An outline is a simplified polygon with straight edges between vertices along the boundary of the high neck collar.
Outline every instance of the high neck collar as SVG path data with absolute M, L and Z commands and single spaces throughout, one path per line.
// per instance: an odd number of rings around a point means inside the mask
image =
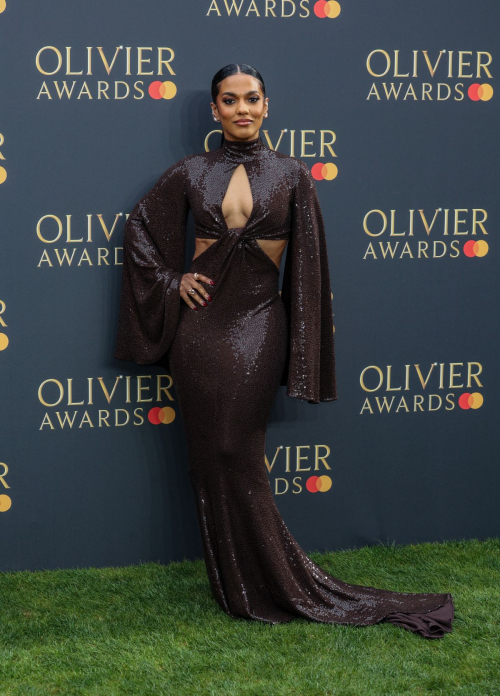
M 222 144 L 222 149 L 225 156 L 235 160 L 247 160 L 259 157 L 266 149 L 259 136 L 254 139 L 246 141 L 230 141 L 224 138 Z

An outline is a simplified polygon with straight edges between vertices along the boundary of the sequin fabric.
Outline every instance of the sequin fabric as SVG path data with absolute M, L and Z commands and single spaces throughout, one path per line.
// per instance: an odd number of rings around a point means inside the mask
M 190 155 L 171 167 L 135 207 L 125 225 L 122 291 L 115 358 L 164 365 L 172 373 L 187 440 L 190 478 L 195 497 L 206 567 L 214 599 L 228 615 L 275 624 L 301 617 L 316 622 L 367 625 L 386 620 L 430 639 L 450 633 L 454 610 L 451 594 L 404 593 L 345 583 L 322 570 L 305 553 L 286 527 L 275 503 L 265 465 L 265 434 L 270 411 L 280 385 L 287 386 L 287 394 L 313 403 L 336 400 L 335 368 L 330 284 L 324 227 L 314 181 L 303 162 L 270 150 L 258 139 L 244 143 L 224 141 L 222 147 L 210 153 Z M 193 215 L 197 236 L 217 239 L 190 263 L 189 270 L 213 278 L 215 286 L 203 283 L 213 301 L 193 312 L 179 296 L 179 285 L 184 265 L 185 227 L 189 208 Z M 240 163 L 245 166 L 253 198 L 252 212 L 245 227 L 227 228 L 221 206 L 233 172 Z M 281 296 L 279 290 L 279 269 L 255 239 L 288 239 Z

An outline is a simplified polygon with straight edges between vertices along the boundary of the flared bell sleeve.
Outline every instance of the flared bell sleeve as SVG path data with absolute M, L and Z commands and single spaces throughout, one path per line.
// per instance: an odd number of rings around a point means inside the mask
M 328 256 L 323 219 L 314 179 L 304 162 L 298 160 L 299 170 L 296 184 L 293 191 L 291 229 L 284 269 L 281 296 L 288 316 L 289 328 L 289 349 L 286 367 L 280 384 L 287 387 L 286 394 L 315 404 L 324 401 L 337 400 L 332 306 Z
M 121 360 L 134 361 L 140 364 L 165 363 L 161 360 L 172 343 L 179 322 L 181 298 L 179 288 L 184 269 L 185 253 L 186 227 L 189 205 L 185 189 L 185 165 L 181 160 L 164 172 L 157 182 L 134 207 L 125 223 L 123 245 L 123 262 L 119 312 L 114 357 Z

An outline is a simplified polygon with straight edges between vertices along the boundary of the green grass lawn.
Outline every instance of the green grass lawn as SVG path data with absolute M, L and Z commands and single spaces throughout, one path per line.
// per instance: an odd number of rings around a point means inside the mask
M 227 617 L 212 599 L 203 561 L 186 561 L 165 566 L 151 563 L 128 567 L 8 573 L 0 573 L 1 630 L 0 635 L 0 695 L 72 694 L 195 695 L 199 694 L 260 696 L 394 694 L 500 694 L 500 642 L 499 638 L 500 538 L 407 546 L 382 545 L 325 554 L 313 553 L 310 557 L 330 573 L 348 582 L 410 592 L 452 592 L 456 611 L 453 632 L 438 640 L 428 640 L 388 623 L 365 627 L 321 624 L 298 619 L 286 624 L 272 625 Z

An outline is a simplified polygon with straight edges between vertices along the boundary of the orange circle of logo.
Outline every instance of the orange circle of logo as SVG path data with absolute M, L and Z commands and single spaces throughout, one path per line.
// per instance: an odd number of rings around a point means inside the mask
M 479 240 L 475 242 L 474 247 L 474 251 L 476 256 L 481 257 L 485 256 L 488 253 L 489 247 L 488 243 L 484 240 Z
M 0 166 L 0 184 L 3 184 L 5 181 L 7 177 L 7 172 L 5 168 Z
M 332 482 L 331 478 L 327 475 L 323 475 L 318 478 L 317 486 L 319 491 L 324 492 L 328 491 L 332 486 Z
M 0 13 L 2 13 L 6 8 L 6 0 L 0 0 Z
M 493 88 L 490 84 L 486 83 L 483 83 L 480 88 L 480 97 L 482 101 L 488 101 L 492 98 L 493 94 Z
M 469 400 L 470 408 L 474 409 L 478 409 L 479 408 L 483 405 L 484 399 L 482 394 L 478 392 L 474 392 L 476 393 L 472 393 Z
M 8 495 L 2 494 L 0 496 L 0 512 L 4 512 L 10 509 L 12 502 L 11 498 Z
M 8 336 L 4 333 L 0 333 L 0 351 L 4 350 L 8 347 L 9 341 Z

